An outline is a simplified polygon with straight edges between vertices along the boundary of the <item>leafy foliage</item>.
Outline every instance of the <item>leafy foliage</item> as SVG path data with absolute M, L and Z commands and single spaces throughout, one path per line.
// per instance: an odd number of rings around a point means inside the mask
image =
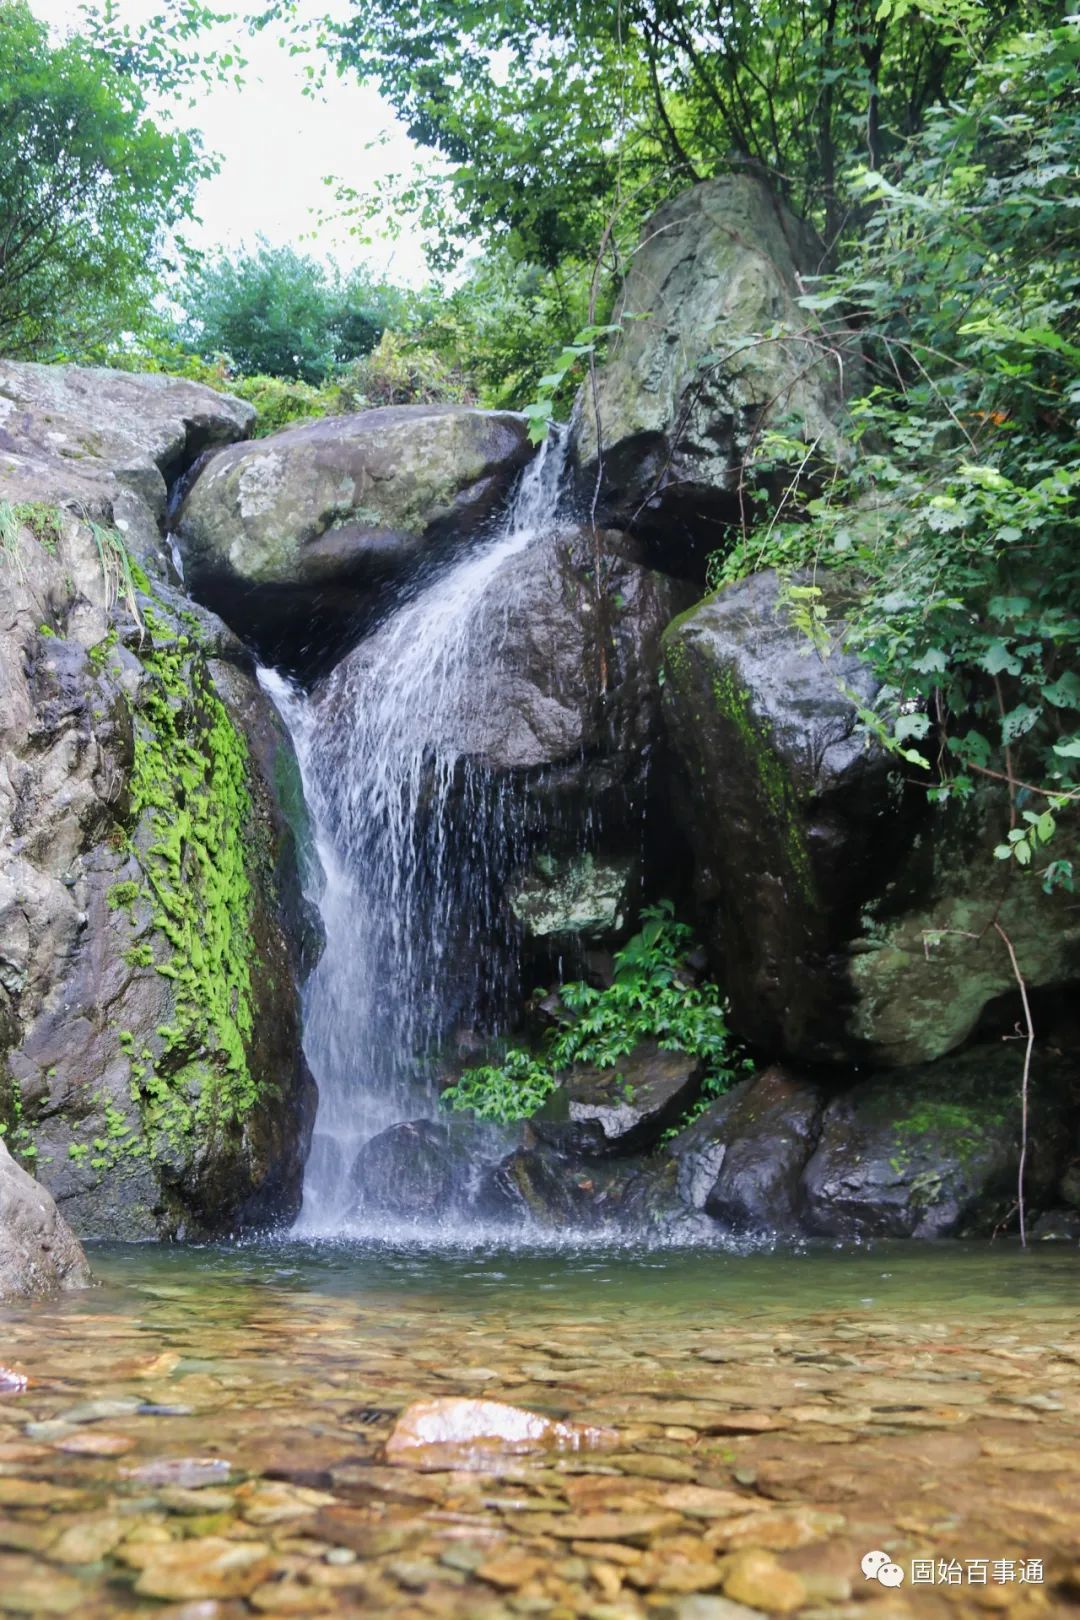
M 170 234 L 192 215 L 194 187 L 212 168 L 194 136 L 169 129 L 149 116 L 143 83 L 114 59 L 108 38 L 74 37 L 52 46 L 46 26 L 34 19 L 24 0 L 0 0 L 0 347 L 10 355 L 51 359 L 108 339 L 141 323 L 153 295 Z
M 605 222 L 618 215 L 626 245 L 641 219 L 673 188 L 743 165 L 764 173 L 795 207 L 820 219 L 831 242 L 853 223 L 844 171 L 858 155 L 878 169 L 919 126 L 928 108 L 957 91 L 970 53 L 994 37 L 1015 7 L 1003 0 L 985 6 L 972 0 L 889 0 L 874 7 L 863 0 L 763 0 L 751 8 L 710 0 L 502 0 L 495 4 L 462 4 L 457 0 L 354 0 L 349 14 L 316 24 L 316 34 L 335 66 L 377 84 L 419 143 L 440 160 L 395 185 L 395 201 L 440 231 L 443 260 L 453 258 L 456 238 L 515 241 L 523 256 L 549 271 L 601 238 Z M 389 198 L 378 190 L 357 202 L 373 217 L 385 210 Z M 309 16 L 294 0 L 278 0 L 271 13 Z M 1027 1 L 1025 15 L 1053 17 L 1051 7 Z M 610 242 L 610 267 L 618 267 L 619 237 Z
M 676 920 L 670 900 L 642 911 L 642 927 L 615 956 L 614 982 L 602 990 L 578 980 L 562 985 L 559 998 L 573 1019 L 550 1035 L 542 1055 L 511 1047 L 501 1065 L 471 1069 L 443 1093 L 443 1101 L 454 1110 L 469 1109 L 481 1118 L 507 1123 L 532 1115 L 558 1086 L 560 1074 L 578 1063 L 612 1069 L 643 1040 L 654 1039 L 663 1049 L 690 1052 L 705 1060 L 705 1099 L 718 1095 L 732 1083 L 738 1064 L 721 994 L 715 985 L 695 982 L 685 963 L 692 944 L 692 930 Z
M 1080 26 L 1070 23 L 1006 39 L 988 61 L 975 62 L 960 100 L 933 113 L 890 178 L 864 170 L 858 188 L 874 206 L 859 253 L 803 301 L 832 339 L 855 316 L 858 340 L 869 361 L 868 387 L 851 408 L 849 427 L 860 451 L 850 477 L 826 491 L 790 490 L 786 509 L 799 517 L 743 534 L 731 552 L 715 559 L 714 585 L 761 566 L 847 568 L 859 584 L 845 639 L 871 659 L 885 683 L 866 727 L 925 775 L 936 800 L 970 796 L 979 782 L 1006 790 L 1011 827 L 997 854 L 1029 866 L 1080 798 L 1080 570 L 1075 540 L 1080 512 L 1080 225 L 1076 211 L 1080 136 Z M 802 584 L 800 608 L 815 639 L 822 635 L 819 586 Z M 1044 868 L 1044 882 L 1072 884 L 1071 862 L 1059 859 Z
M 178 297 L 186 313 L 179 332 L 184 342 L 206 357 L 223 353 L 242 374 L 294 378 L 313 385 L 323 382 L 337 367 L 373 350 L 389 323 L 404 319 L 408 298 L 399 288 L 373 282 L 362 270 L 347 274 L 293 250 L 260 241 L 255 251 L 216 257 L 190 274 Z

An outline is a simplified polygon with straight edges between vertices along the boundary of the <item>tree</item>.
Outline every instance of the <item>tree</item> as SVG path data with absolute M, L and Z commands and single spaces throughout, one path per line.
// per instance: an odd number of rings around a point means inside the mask
M 433 194 L 448 184 L 461 232 L 489 240 L 507 231 L 520 237 L 522 255 L 549 269 L 599 239 L 609 213 L 620 208 L 635 225 L 668 190 L 741 166 L 763 172 L 794 207 L 819 222 L 831 247 L 858 222 L 844 176 L 854 161 L 880 169 L 921 126 L 928 109 L 958 90 L 971 59 L 1017 21 L 1054 15 L 1044 0 L 930 0 L 918 7 L 896 0 L 759 0 L 754 6 L 711 0 L 482 0 L 355 0 L 351 17 L 322 25 L 322 41 L 337 65 L 379 85 L 417 140 L 435 150 L 449 167 L 430 176 L 426 205 L 434 213 Z
M 373 282 L 362 269 L 346 275 L 288 247 L 276 247 L 261 239 L 254 251 L 215 257 L 190 274 L 178 297 L 184 312 L 181 336 L 206 356 L 224 352 L 240 371 L 319 383 L 344 363 L 371 352 L 388 326 L 401 326 L 409 321 L 410 296 L 394 286 Z
M 0 0 L 0 349 L 11 355 L 48 358 L 70 351 L 103 346 L 142 321 L 152 298 L 171 233 L 192 216 L 194 191 L 199 179 L 213 168 L 194 135 L 164 128 L 149 117 L 141 82 L 118 66 L 106 46 L 79 35 L 51 46 L 46 27 L 34 19 L 23 0 Z

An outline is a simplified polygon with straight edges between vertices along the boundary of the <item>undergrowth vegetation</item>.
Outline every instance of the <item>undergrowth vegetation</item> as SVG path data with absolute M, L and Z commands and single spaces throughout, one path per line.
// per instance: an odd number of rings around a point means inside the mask
M 641 1042 L 653 1039 L 662 1049 L 689 1052 L 704 1061 L 704 1077 L 697 1112 L 730 1087 L 743 1064 L 728 1027 L 722 994 L 714 984 L 697 981 L 686 960 L 694 942 L 691 929 L 676 919 L 670 900 L 642 910 L 642 927 L 615 956 L 613 983 L 601 989 L 579 980 L 562 984 L 558 994 L 568 1021 L 550 1032 L 540 1053 L 513 1046 L 506 1052 L 501 1063 L 469 1069 L 443 1093 L 443 1102 L 454 1110 L 469 1110 L 478 1118 L 509 1124 L 534 1114 L 558 1086 L 565 1073 L 577 1064 L 612 1070 Z
M 889 175 L 864 169 L 857 180 L 868 223 L 840 269 L 801 300 L 822 341 L 839 354 L 857 347 L 867 362 L 866 385 L 849 408 L 848 428 L 858 451 L 849 472 L 822 490 L 808 477 L 790 489 L 772 521 L 746 530 L 713 560 L 710 583 L 717 588 L 769 565 L 789 576 L 787 607 L 822 653 L 839 636 L 871 661 L 884 683 L 872 709 L 861 708 L 862 723 L 943 801 L 970 797 L 980 785 L 998 788 L 1009 809 L 996 855 L 1039 869 L 1045 887 L 1074 887 L 1075 808 L 1080 797 L 1080 363 L 1080 219 L 1077 214 L 1077 154 L 1080 150 L 1080 29 L 1075 21 L 1005 40 L 988 60 L 975 62 L 958 101 L 933 109 Z M 831 623 L 820 569 L 844 570 L 851 578 L 842 627 Z M 793 449 L 774 434 L 758 448 L 759 471 Z M 1066 828 L 1050 860 L 1043 851 Z

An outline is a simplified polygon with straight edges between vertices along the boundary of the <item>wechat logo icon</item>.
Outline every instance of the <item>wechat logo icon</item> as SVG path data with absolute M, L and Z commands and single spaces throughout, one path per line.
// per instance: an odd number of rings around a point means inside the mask
M 891 1560 L 885 1551 L 875 1550 L 865 1554 L 861 1561 L 862 1571 L 866 1580 L 876 1580 L 885 1587 L 894 1588 L 901 1586 L 905 1578 L 902 1568 Z

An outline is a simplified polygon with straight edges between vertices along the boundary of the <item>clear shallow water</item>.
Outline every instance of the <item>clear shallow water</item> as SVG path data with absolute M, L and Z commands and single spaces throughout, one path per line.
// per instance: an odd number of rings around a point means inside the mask
M 0 1375 L 0 1544 L 0 1613 L 214 1620 L 295 1614 L 378 1615 L 400 1620 L 505 1620 L 533 1614 L 557 1620 L 684 1620 L 675 1603 L 690 1593 L 720 1594 L 758 1609 L 830 1620 L 973 1619 L 992 1607 L 1024 1620 L 1068 1612 L 1080 1539 L 1080 1255 L 1074 1249 L 942 1244 L 757 1251 L 422 1249 L 291 1240 L 198 1248 L 95 1246 L 91 1257 L 102 1286 L 38 1306 L 0 1309 L 0 1364 L 30 1378 L 22 1393 Z M 389 1464 L 386 1441 L 411 1403 L 461 1397 L 507 1402 L 536 1414 L 607 1431 L 608 1449 L 588 1454 L 485 1455 L 482 1472 L 426 1461 L 423 1470 Z M 876 1547 L 910 1571 L 916 1560 L 1038 1560 L 1043 1578 L 1021 1585 L 1015 1573 L 989 1593 L 867 1589 L 858 1565 Z
M 140 1245 L 95 1245 L 90 1251 L 95 1271 L 110 1293 L 118 1290 L 131 1310 L 140 1294 L 150 1300 L 163 1288 L 194 1296 L 240 1291 L 346 1299 L 361 1307 L 387 1302 L 406 1308 L 485 1312 L 524 1300 L 528 1309 L 573 1315 L 590 1310 L 699 1316 L 703 1310 L 787 1320 L 826 1311 L 866 1310 L 887 1315 L 980 1314 L 1034 1308 L 1080 1310 L 1080 1250 L 1053 1244 L 1024 1253 L 1012 1243 L 919 1245 L 881 1242 L 860 1247 L 814 1244 L 776 1249 L 653 1249 L 629 1246 L 600 1250 L 569 1240 L 564 1247 L 438 1247 L 292 1239 L 180 1248 Z M 97 1308 L 103 1296 L 101 1289 L 71 1301 L 70 1309 Z

